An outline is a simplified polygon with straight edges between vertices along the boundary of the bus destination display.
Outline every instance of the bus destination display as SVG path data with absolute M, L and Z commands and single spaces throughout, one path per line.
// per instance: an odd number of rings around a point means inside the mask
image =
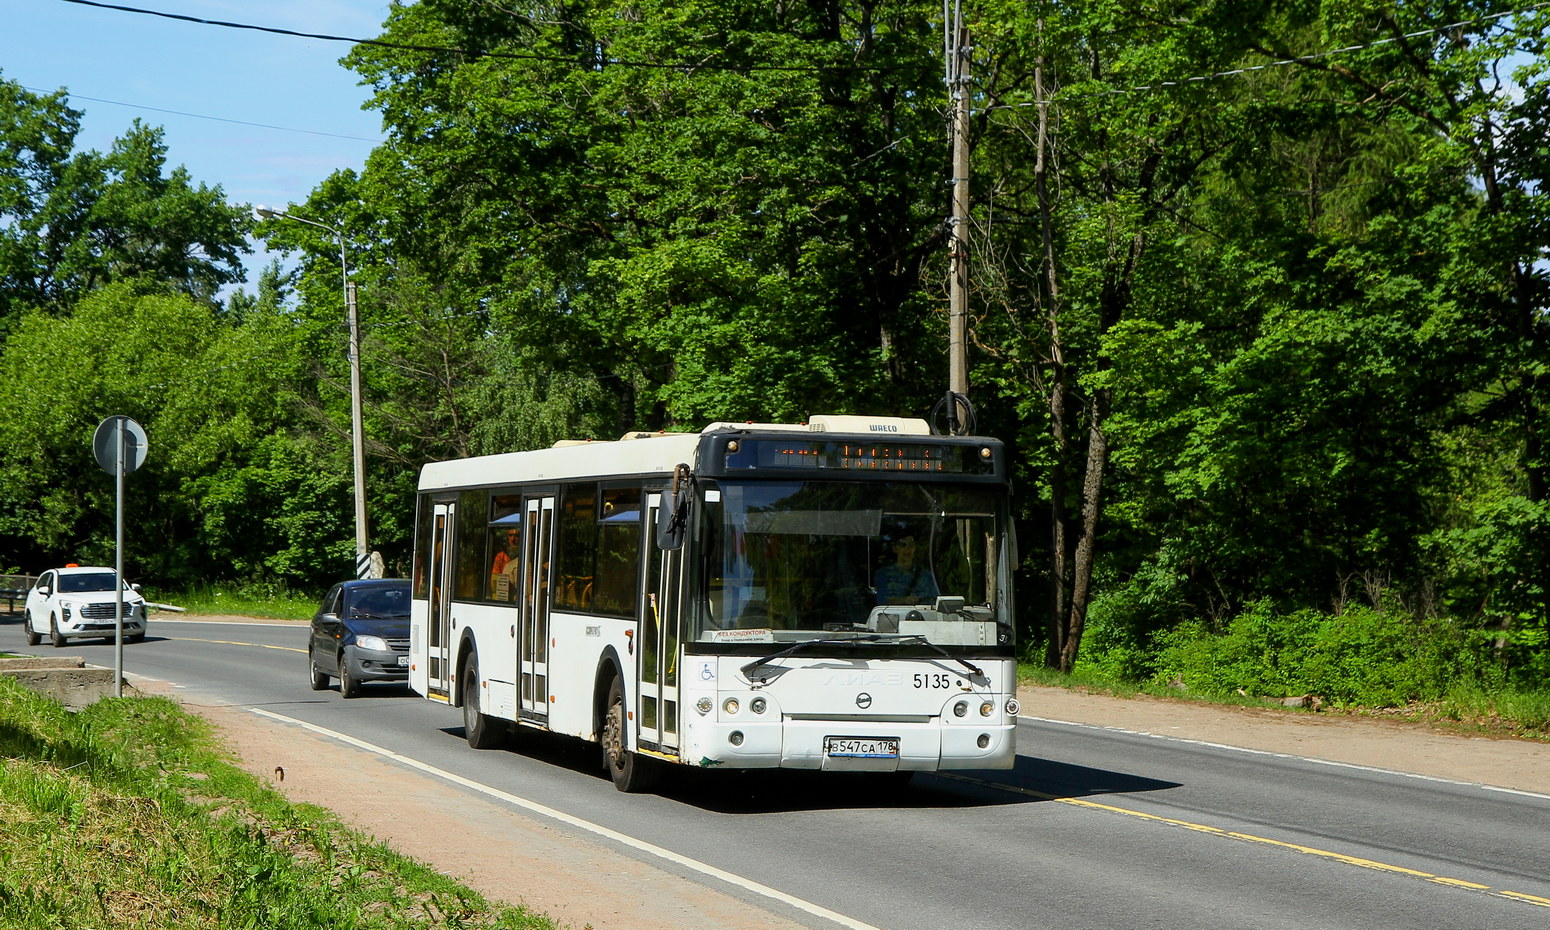
M 875 471 L 985 475 L 995 474 L 995 462 L 988 450 L 978 446 L 954 444 L 780 438 L 776 439 L 745 439 L 727 447 L 726 468 Z

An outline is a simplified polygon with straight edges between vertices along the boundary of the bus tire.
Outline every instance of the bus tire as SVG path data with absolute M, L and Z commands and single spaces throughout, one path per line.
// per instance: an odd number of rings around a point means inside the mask
M 602 752 L 604 764 L 616 788 L 621 792 L 635 793 L 649 790 L 656 781 L 657 768 L 654 760 L 626 749 L 627 716 L 624 702 L 622 681 L 616 675 L 610 682 L 602 730 Z
M 479 675 L 476 654 L 470 653 L 464 662 L 462 673 L 462 703 L 465 737 L 470 747 L 477 750 L 493 749 L 500 745 L 503 734 L 502 722 L 481 712 Z

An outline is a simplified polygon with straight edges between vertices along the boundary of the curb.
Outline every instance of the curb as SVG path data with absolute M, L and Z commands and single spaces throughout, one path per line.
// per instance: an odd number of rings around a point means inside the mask
M 54 657 L 14 657 L 0 658 L 0 673 L 61 703 L 71 710 L 79 710 L 104 697 L 111 697 L 114 692 L 114 674 L 112 669 L 86 666 L 84 660 L 78 656 Z

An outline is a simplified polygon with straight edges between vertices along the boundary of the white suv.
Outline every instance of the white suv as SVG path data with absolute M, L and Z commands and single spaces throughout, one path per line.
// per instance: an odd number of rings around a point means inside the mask
M 35 647 L 46 633 L 55 647 L 62 647 L 70 639 L 99 637 L 114 638 L 118 580 L 114 568 L 71 566 L 44 572 L 28 593 L 25 600 L 24 629 L 28 645 Z M 136 642 L 143 640 L 147 629 L 147 606 L 139 585 L 123 585 L 123 627 L 126 640 Z

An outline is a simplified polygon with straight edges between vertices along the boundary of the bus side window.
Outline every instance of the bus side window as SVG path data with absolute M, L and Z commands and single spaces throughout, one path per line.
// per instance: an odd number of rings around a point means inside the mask
M 492 495 L 491 503 L 489 541 L 490 564 L 485 599 L 503 602 L 514 602 L 518 596 L 518 586 L 521 570 L 521 496 L 517 494 Z
M 454 556 L 456 562 L 454 598 L 462 600 L 474 600 L 480 598 L 484 583 L 486 563 L 485 559 L 487 514 L 489 492 L 484 490 L 463 491 L 459 496 L 457 538 Z
M 597 488 L 594 483 L 565 487 L 560 507 L 555 572 L 567 581 L 557 590 L 554 607 L 580 611 L 591 609 L 592 581 L 595 573 L 597 541 L 596 536 Z
M 595 582 L 592 589 L 597 612 L 632 617 L 636 609 L 639 573 L 638 562 L 642 543 L 641 490 L 637 488 L 605 489 L 599 523 Z

